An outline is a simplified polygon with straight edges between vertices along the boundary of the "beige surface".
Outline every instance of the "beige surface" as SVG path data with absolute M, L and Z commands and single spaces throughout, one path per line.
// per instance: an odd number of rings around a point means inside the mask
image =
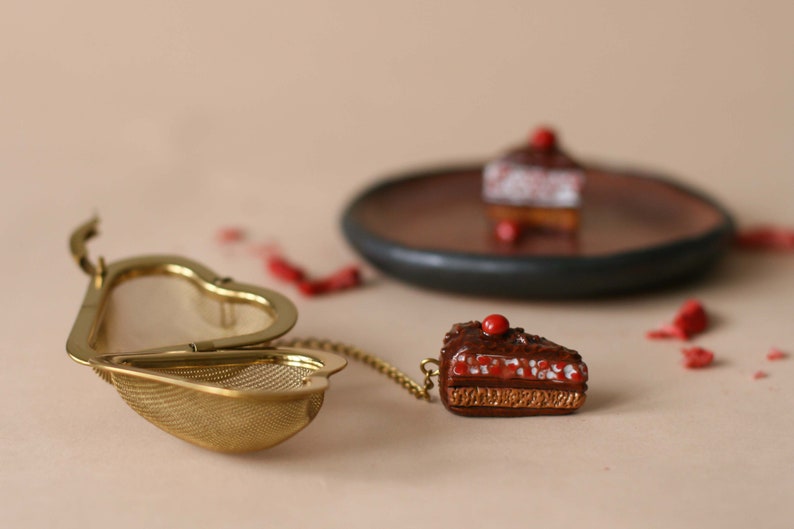
M 246 252 L 222 252 L 211 238 L 220 225 L 247 226 L 255 240 L 278 241 L 291 256 L 323 272 L 355 259 L 338 230 L 338 217 L 347 199 L 381 174 L 416 166 L 486 156 L 519 139 L 538 121 L 554 122 L 577 154 L 671 171 L 727 203 L 742 224 L 770 220 L 794 225 L 791 205 L 794 173 L 794 70 L 791 66 L 794 10 L 790 2 L 413 2 L 126 2 L 3 2 L 0 8 L 0 144 L 4 357 L 0 378 L 0 527 L 351 527 L 444 526 L 455 527 L 790 527 L 794 509 L 794 415 L 791 411 L 794 358 L 771 365 L 763 356 L 773 344 L 794 353 L 792 256 L 731 255 L 706 282 L 681 290 L 631 298 L 562 303 L 475 299 L 414 289 L 372 272 L 369 288 L 326 299 L 296 299 L 302 316 L 295 334 L 325 336 L 361 345 L 411 370 L 422 357 L 435 355 L 450 323 L 503 311 L 512 321 L 581 351 L 591 368 L 590 402 L 572 417 L 513 420 L 469 420 L 448 415 L 439 403 L 423 404 L 357 364 L 335 377 L 324 408 L 312 426 L 287 443 L 264 453 L 233 457 L 203 451 L 161 433 L 136 415 L 89 370 L 68 360 L 63 347 L 86 282 L 66 254 L 66 234 L 95 210 L 103 216 L 103 237 L 91 248 L 111 259 L 142 253 L 183 253 L 239 280 L 278 286 Z M 686 296 L 700 296 L 716 315 L 717 325 L 696 342 L 715 350 L 719 360 L 710 371 L 682 370 L 676 343 L 647 342 L 642 331 L 666 319 Z M 757 368 L 770 372 L 764 381 L 749 378 Z

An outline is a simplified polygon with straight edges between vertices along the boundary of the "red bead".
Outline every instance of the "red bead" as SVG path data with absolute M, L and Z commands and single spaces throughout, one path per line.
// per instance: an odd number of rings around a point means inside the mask
M 547 150 L 556 146 L 557 140 L 555 133 L 551 128 L 541 127 L 534 131 L 531 140 L 532 147 L 541 150 Z
M 482 325 L 482 329 L 486 334 L 496 336 L 506 333 L 509 329 L 509 321 L 504 316 L 497 314 L 492 314 L 483 319 Z
M 494 233 L 497 239 L 503 242 L 510 243 L 515 243 L 519 238 L 521 230 L 520 226 L 517 222 L 508 220 L 502 220 L 496 224 Z

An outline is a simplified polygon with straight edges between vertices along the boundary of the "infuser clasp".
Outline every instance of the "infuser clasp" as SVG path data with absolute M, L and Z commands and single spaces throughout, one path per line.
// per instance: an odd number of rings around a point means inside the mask
M 80 268 L 93 277 L 97 288 L 101 287 L 106 271 L 106 267 L 104 258 L 100 256 L 95 264 L 89 260 L 86 242 L 98 234 L 99 217 L 94 217 L 74 231 L 70 239 L 70 250 L 72 255 Z

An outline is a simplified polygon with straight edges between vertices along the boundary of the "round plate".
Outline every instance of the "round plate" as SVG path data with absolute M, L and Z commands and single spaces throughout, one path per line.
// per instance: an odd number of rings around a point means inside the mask
M 486 217 L 480 196 L 482 165 L 405 174 L 381 183 L 365 191 L 350 204 L 343 216 L 343 231 L 354 248 L 379 269 L 398 278 L 423 287 L 469 294 L 532 298 L 580 297 L 623 293 L 671 284 L 701 274 L 712 266 L 730 245 L 734 225 L 728 212 L 706 196 L 660 176 L 635 171 L 588 167 L 581 228 L 577 236 L 547 233 L 528 233 L 515 245 L 500 243 L 493 235 L 493 225 Z

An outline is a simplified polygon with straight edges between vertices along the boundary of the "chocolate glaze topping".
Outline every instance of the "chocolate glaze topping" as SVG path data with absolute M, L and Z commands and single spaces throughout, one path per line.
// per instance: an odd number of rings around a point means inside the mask
M 572 363 L 580 363 L 582 359 L 578 352 L 557 344 L 543 337 L 527 333 L 520 327 L 511 328 L 504 334 L 495 336 L 489 335 L 482 331 L 481 322 L 477 321 L 454 324 L 452 328 L 445 336 L 441 351 L 442 359 L 450 360 L 457 353 L 467 351 L 475 352 L 479 354 L 488 354 L 518 358 L 543 359 L 550 361 L 562 361 Z
M 525 144 L 510 150 L 501 157 L 501 160 L 527 166 L 533 166 L 551 169 L 581 169 L 580 165 L 565 152 L 556 145 L 545 149 L 539 149 L 534 147 L 530 144 Z

